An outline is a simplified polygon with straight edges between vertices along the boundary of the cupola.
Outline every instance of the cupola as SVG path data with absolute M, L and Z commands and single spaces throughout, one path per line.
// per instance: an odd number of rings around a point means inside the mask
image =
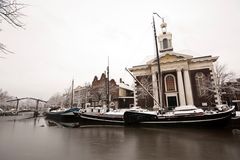
M 167 23 L 164 22 L 164 19 L 162 19 L 162 22 L 160 26 L 161 28 L 161 32 L 158 37 L 158 38 L 160 45 L 160 52 L 171 51 L 173 51 L 172 42 L 172 34 L 169 32 L 167 32 Z

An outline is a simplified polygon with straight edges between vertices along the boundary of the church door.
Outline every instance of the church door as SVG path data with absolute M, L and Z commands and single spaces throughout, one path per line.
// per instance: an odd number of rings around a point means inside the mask
M 171 109 L 175 108 L 177 105 L 177 97 L 175 96 L 168 96 L 167 99 L 168 103 L 166 104 L 168 104 L 168 108 Z

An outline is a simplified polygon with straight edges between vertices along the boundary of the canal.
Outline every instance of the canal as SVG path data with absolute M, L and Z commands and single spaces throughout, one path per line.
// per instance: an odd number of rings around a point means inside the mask
M 219 129 L 215 130 L 199 129 L 167 128 L 162 129 L 140 128 L 133 128 L 117 126 L 88 126 L 77 128 L 67 128 L 59 126 L 49 126 L 43 118 L 37 118 L 39 119 L 34 119 L 18 121 L 4 121 L 0 122 L 0 159 L 3 160 L 155 160 L 159 159 L 166 160 L 214 160 L 240 160 L 240 135 L 235 133 L 236 130 L 225 129 L 225 130 Z

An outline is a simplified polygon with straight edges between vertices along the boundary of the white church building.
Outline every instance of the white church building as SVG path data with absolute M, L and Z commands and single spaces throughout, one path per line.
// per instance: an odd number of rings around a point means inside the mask
M 218 57 L 214 57 L 210 55 L 198 57 L 193 57 L 192 55 L 188 55 L 184 53 L 178 53 L 173 50 L 172 39 L 172 34 L 169 32 L 167 32 L 167 25 L 164 21 L 161 25 L 161 32 L 158 36 L 159 50 L 161 77 L 161 82 L 158 81 L 158 67 L 157 58 L 152 59 L 145 64 L 138 65 L 133 67 L 129 69 L 133 74 L 152 94 L 154 98 L 158 101 L 160 100 L 161 105 L 166 108 L 173 108 L 177 106 L 184 105 L 194 105 L 199 107 L 212 106 L 216 104 L 219 99 L 215 94 L 208 94 L 205 89 L 204 91 L 202 86 L 207 80 L 214 84 L 214 69 L 213 65 L 215 61 L 217 61 Z M 135 105 L 140 106 L 144 108 L 150 108 L 156 105 L 155 101 L 150 96 L 145 94 L 140 85 L 136 81 L 135 101 Z M 158 86 L 161 86 L 159 91 Z

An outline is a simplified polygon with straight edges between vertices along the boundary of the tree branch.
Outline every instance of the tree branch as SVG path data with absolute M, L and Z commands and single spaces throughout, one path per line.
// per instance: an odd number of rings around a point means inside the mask
M 24 26 L 24 24 L 20 21 L 20 17 L 24 16 L 24 15 L 20 13 L 20 9 L 21 10 L 26 7 L 26 5 L 21 3 L 17 3 L 16 0 L 0 0 L 0 23 L 3 21 L 1 20 L 5 21 L 13 27 L 16 28 L 23 28 Z M 13 53 L 7 49 L 6 48 L 1 42 L 0 45 L 0 52 L 4 54 Z

